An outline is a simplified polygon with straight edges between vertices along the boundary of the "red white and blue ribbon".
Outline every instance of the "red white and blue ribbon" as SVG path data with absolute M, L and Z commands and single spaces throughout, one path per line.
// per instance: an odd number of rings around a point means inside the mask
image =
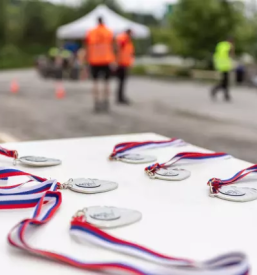
M 49 190 L 54 191 L 61 185 L 54 180 L 48 180 L 45 178 L 39 177 L 26 172 L 15 169 L 9 168 L 0 168 L 0 179 L 5 178 L 10 178 L 18 176 L 27 176 L 30 180 L 27 182 L 10 186 L 0 186 L 0 209 L 15 209 L 28 208 L 35 207 L 45 192 Z M 26 186 L 26 183 L 34 181 L 38 183 L 35 185 L 29 184 L 29 186 Z
M 215 178 L 210 179 L 207 184 L 210 186 L 212 194 L 213 193 L 217 193 L 220 187 L 225 186 L 233 184 L 249 175 L 253 173 L 257 173 L 257 164 L 254 165 L 248 168 L 244 169 L 240 171 L 230 178 L 228 179 L 223 180 Z
M 112 153 L 109 158 L 112 160 L 112 159 L 116 159 L 125 154 L 139 151 L 140 150 L 147 149 L 151 149 L 165 147 L 175 147 L 182 146 L 186 145 L 186 142 L 180 139 L 174 138 L 164 141 L 154 141 L 134 142 L 128 142 L 117 144 L 114 148 Z
M 32 218 L 24 220 L 17 224 L 11 231 L 8 236 L 8 240 L 11 245 L 35 255 L 67 264 L 82 269 L 90 271 L 106 272 L 115 274 L 148 275 L 217 275 L 248 275 L 250 268 L 247 257 L 241 253 L 232 253 L 221 256 L 205 262 L 200 262 L 172 257 L 161 254 L 137 244 L 120 239 L 110 235 L 86 222 L 83 216 L 78 215 L 73 218 L 71 223 L 70 232 L 72 236 L 84 243 L 85 241 L 89 243 L 105 249 L 107 251 L 111 250 L 120 254 L 124 254 L 138 258 L 145 261 L 139 266 L 128 263 L 118 262 L 94 262 L 82 261 L 70 256 L 60 253 L 38 249 L 28 242 L 28 233 L 31 233 L 39 227 L 50 221 L 61 205 L 61 193 L 56 191 L 47 191 L 37 204 Z M 147 263 L 157 266 L 147 269 Z
M 29 235 L 40 226 L 48 223 L 58 210 L 62 202 L 62 195 L 58 190 L 59 183 L 55 180 L 48 180 L 14 169 L 0 168 L 0 177 L 27 176 L 31 179 L 40 183 L 35 186 L 25 187 L 21 184 L 1 188 L 0 199 L 2 209 L 24 208 L 35 206 L 34 212 L 31 218 L 23 220 L 12 229 L 8 235 L 8 240 L 11 245 L 29 253 L 35 255 L 67 264 L 82 269 L 92 271 L 109 272 L 115 272 L 115 274 L 148 275 L 168 275 L 172 274 L 183 275 L 248 275 L 250 268 L 247 257 L 241 253 L 233 253 L 221 256 L 205 262 L 200 262 L 172 257 L 158 253 L 143 246 L 114 237 L 86 222 L 85 217 L 77 214 L 72 220 L 70 229 L 70 233 L 78 239 L 82 241 L 86 241 L 105 249 L 112 250 L 120 254 L 124 254 L 139 258 L 145 261 L 141 266 L 135 266 L 129 263 L 115 262 L 84 262 L 69 256 L 59 253 L 39 249 L 35 247 L 28 242 Z M 146 268 L 146 262 L 156 266 L 156 270 Z
M 0 146 L 0 155 L 1 155 L 11 158 L 17 159 L 18 157 L 18 152 L 15 150 L 9 150 Z
M 231 157 L 231 156 L 226 153 L 222 152 L 213 153 L 209 153 L 189 152 L 181 152 L 176 155 L 168 161 L 162 164 L 156 163 L 145 168 L 146 173 L 152 173 L 152 174 L 156 173 L 157 170 L 162 169 L 166 169 L 173 166 L 181 164 L 190 164 L 200 162 L 204 162 L 216 159 L 222 160 L 223 159 L 227 159 Z

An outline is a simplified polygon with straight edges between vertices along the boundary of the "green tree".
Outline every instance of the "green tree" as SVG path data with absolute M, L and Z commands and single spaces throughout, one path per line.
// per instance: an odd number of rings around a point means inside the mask
M 183 42 L 183 47 L 180 47 L 182 43 L 178 43 L 179 47 L 175 47 L 176 52 L 184 56 L 189 56 L 198 59 L 204 59 L 210 57 L 215 48 L 216 44 L 220 41 L 225 39 L 230 36 L 234 37 L 238 40 L 240 40 L 238 28 L 244 24 L 245 24 L 244 10 L 241 4 L 224 0 L 207 0 L 203 2 L 202 0 L 180 0 L 174 9 L 171 19 L 171 28 L 177 38 Z
M 5 35 L 6 33 L 5 34 L 6 26 L 5 24 L 6 20 L 6 7 L 7 1 L 5 0 L 0 0 L 0 47 L 4 44 L 5 40 Z
M 130 13 L 126 13 L 126 17 L 127 17 L 131 20 L 136 22 L 150 26 L 159 26 L 160 24 L 160 20 L 158 20 L 155 16 L 151 14 L 142 13 L 132 12 L 128 12 Z

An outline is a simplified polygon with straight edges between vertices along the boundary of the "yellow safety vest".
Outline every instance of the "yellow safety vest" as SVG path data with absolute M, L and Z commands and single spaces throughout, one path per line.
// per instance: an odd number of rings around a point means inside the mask
M 221 72 L 227 72 L 231 71 L 233 67 L 233 63 L 231 57 L 230 58 L 231 43 L 225 41 L 217 44 L 216 49 L 214 56 L 214 59 L 215 69 Z
M 52 57 L 57 57 L 59 53 L 59 49 L 57 48 L 51 48 L 49 51 L 49 56 Z

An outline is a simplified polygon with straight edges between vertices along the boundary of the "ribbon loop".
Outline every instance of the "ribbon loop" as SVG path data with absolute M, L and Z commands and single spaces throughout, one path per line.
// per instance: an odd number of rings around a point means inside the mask
M 210 186 L 213 193 L 217 193 L 219 188 L 220 188 L 223 186 L 229 185 L 233 184 L 249 175 L 253 173 L 257 173 L 257 166 L 256 164 L 248 168 L 242 170 L 236 173 L 235 175 L 228 179 L 223 180 L 215 178 L 210 179 L 207 184 Z
M 189 152 L 183 152 L 176 155 L 168 161 L 162 164 L 156 163 L 152 165 L 145 168 L 146 173 L 147 172 L 156 173 L 156 171 L 162 168 L 168 168 L 175 165 L 178 165 L 179 161 L 181 163 L 187 164 L 199 162 L 202 162 L 215 159 L 223 159 L 230 158 L 231 156 L 223 152 L 213 153 L 209 153 Z
M 0 155 L 1 155 L 11 158 L 17 159 L 18 157 L 18 152 L 15 150 L 9 150 L 0 146 Z
M 169 147 L 167 146 L 176 147 L 186 145 L 186 142 L 180 139 L 174 138 L 172 138 L 172 139 L 164 141 L 154 141 L 134 142 L 128 142 L 117 144 L 114 148 L 112 153 L 109 157 L 110 160 L 118 159 L 121 156 L 127 153 L 144 149 L 150 149 L 164 147 Z

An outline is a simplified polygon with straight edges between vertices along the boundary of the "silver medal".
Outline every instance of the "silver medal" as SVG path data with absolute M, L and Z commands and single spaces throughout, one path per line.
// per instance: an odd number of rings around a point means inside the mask
M 157 172 L 153 175 L 150 177 L 152 178 L 164 180 L 173 181 L 181 181 L 186 179 L 190 177 L 191 173 L 190 171 L 184 169 L 174 168 L 170 169 L 172 168 L 165 169 L 164 168 L 157 170 Z
M 92 207 L 86 208 L 83 211 L 87 222 L 97 227 L 102 228 L 115 228 L 124 226 L 135 223 L 141 220 L 142 216 L 143 215 L 139 212 L 134 210 L 112 207 L 102 206 L 96 206 Z
M 81 193 L 92 194 L 101 193 L 110 191 L 114 190 L 118 188 L 118 184 L 114 182 L 102 180 L 94 179 L 78 178 L 76 179 L 70 179 L 65 185 L 64 183 L 64 188 L 67 188 L 73 191 Z
M 218 191 L 218 193 L 212 194 L 210 194 L 210 196 L 217 197 L 221 199 L 237 202 L 245 202 L 252 201 L 257 199 L 257 189 L 252 188 L 248 187 L 227 186 L 222 186 Z
M 43 167 L 59 165 L 61 164 L 61 160 L 52 158 L 41 157 L 37 156 L 25 156 L 18 159 L 22 164 L 32 166 L 38 166 Z
M 147 155 L 137 154 L 125 154 L 121 156 L 120 155 L 119 160 L 120 160 L 124 162 L 135 164 L 149 163 L 152 162 L 152 163 L 156 161 L 157 159 L 156 157 Z

